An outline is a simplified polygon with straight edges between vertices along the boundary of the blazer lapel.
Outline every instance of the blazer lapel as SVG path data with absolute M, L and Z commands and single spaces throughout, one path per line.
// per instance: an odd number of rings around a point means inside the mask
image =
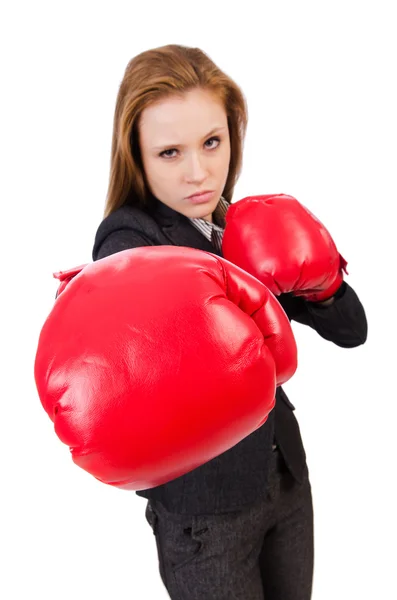
M 187 217 L 167 206 L 161 202 L 155 199 L 150 209 L 152 215 L 159 225 L 164 235 L 173 245 L 191 247 L 222 256 L 222 253 L 218 251 L 206 237 L 198 230 L 194 226 Z

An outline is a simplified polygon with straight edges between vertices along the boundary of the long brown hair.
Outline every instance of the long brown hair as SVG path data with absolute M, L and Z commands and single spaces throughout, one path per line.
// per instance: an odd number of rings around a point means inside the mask
M 144 109 L 154 102 L 172 95 L 178 95 L 196 88 L 203 89 L 212 93 L 223 103 L 227 117 L 230 137 L 231 153 L 229 172 L 222 195 L 230 204 L 235 186 L 241 172 L 243 144 L 248 120 L 248 111 L 244 96 L 238 85 L 215 65 L 213 61 L 199 48 L 171 44 L 143 52 L 135 57 L 128 63 L 118 93 L 114 117 L 113 128 L 109 185 L 107 194 L 104 217 L 108 216 L 126 201 L 143 206 L 148 202 L 150 195 L 142 163 L 139 145 L 139 119 Z

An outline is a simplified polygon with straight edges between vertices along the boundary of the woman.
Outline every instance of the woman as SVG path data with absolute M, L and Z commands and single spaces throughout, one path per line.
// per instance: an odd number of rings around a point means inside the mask
M 225 218 L 242 165 L 242 151 L 247 122 L 247 111 L 243 94 L 237 85 L 199 49 L 170 45 L 144 52 L 130 61 L 120 87 L 115 111 L 109 188 L 104 218 L 97 231 L 93 251 L 94 261 L 128 248 L 153 245 L 172 245 L 187 246 L 222 255 L 222 240 Z M 311 597 L 313 564 L 313 517 L 311 491 L 305 454 L 293 406 L 280 386 L 276 396 L 276 406 L 265 424 L 228 451 L 189 473 L 166 484 L 136 493 L 148 500 L 146 515 L 156 537 L 161 579 L 173 599 L 307 600 Z M 367 326 L 364 310 L 353 289 L 344 281 L 333 297 L 322 303 L 310 302 L 287 293 L 277 297 L 289 318 L 312 327 L 323 337 L 342 347 L 354 347 L 366 342 Z M 205 388 L 205 376 L 192 384 Z M 210 192 L 200 197 L 191 195 L 206 191 Z

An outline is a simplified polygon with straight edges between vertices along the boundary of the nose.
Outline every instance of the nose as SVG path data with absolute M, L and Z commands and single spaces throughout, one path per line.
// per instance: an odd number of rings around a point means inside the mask
M 188 182 L 199 182 L 205 180 L 208 174 L 208 169 L 206 163 L 205 157 L 204 157 L 198 153 L 192 153 L 186 160 L 186 166 L 185 175 Z

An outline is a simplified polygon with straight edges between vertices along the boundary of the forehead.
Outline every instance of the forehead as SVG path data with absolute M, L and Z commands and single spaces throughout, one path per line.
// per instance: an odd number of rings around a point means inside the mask
M 227 122 L 226 112 L 220 100 L 210 93 L 203 90 L 195 90 L 179 96 L 165 98 L 146 108 L 141 115 L 140 124 L 140 130 L 143 138 L 154 137 L 158 140 L 169 135 L 183 134 L 185 138 L 191 135 L 205 135 L 207 131 L 216 126 L 224 126 Z

